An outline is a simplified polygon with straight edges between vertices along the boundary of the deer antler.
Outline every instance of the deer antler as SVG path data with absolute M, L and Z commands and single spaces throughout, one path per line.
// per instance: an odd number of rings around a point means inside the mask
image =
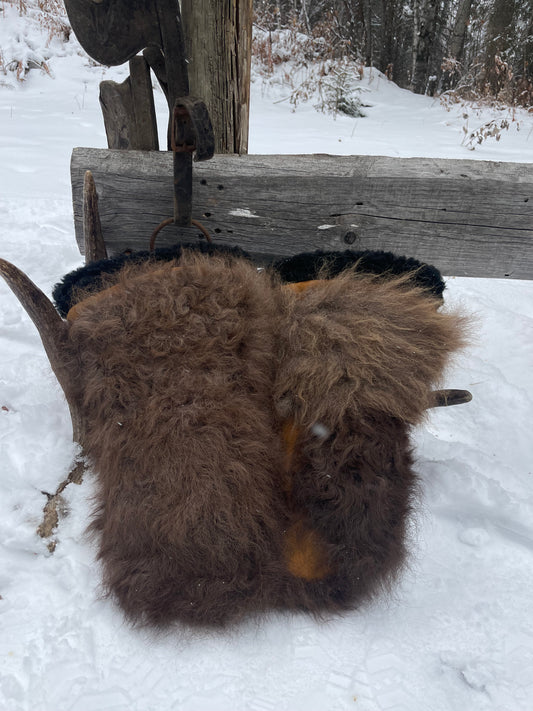
M 70 356 L 68 346 L 68 323 L 62 320 L 51 302 L 41 290 L 18 268 L 4 259 L 0 259 L 0 273 L 16 296 L 36 326 L 40 336 L 52 369 L 64 392 L 71 414 L 73 429 L 73 438 L 80 443 L 83 438 L 84 429 L 79 407 L 77 394 L 75 365 Z
M 452 389 L 444 389 L 431 392 L 435 402 L 429 407 L 441 407 L 467 403 L 472 400 L 472 395 L 468 390 Z

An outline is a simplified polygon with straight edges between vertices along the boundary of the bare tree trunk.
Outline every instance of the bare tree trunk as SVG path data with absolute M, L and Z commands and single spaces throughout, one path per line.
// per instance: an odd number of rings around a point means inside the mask
M 529 81 L 533 80 L 533 0 L 527 0 L 524 4 L 520 14 L 525 23 L 521 35 L 521 39 L 518 49 L 518 55 L 516 65 L 517 72 L 525 81 Z
M 497 95 L 505 81 L 503 74 L 496 58 L 506 59 L 505 54 L 512 46 L 513 40 L 513 20 L 515 9 L 515 0 L 494 0 L 488 24 L 484 66 L 484 83 L 489 86 L 493 95 Z
M 373 15 L 372 8 L 372 0 L 364 0 L 364 22 L 365 32 L 364 36 L 365 42 L 365 62 L 367 66 L 373 66 L 373 38 L 372 19 Z
M 300 21 L 304 26 L 307 32 L 310 33 L 311 31 L 311 27 L 310 23 L 308 10 L 307 5 L 307 0 L 301 0 Z
M 467 27 L 470 17 L 472 6 L 472 0 L 462 0 L 459 5 L 449 41 L 448 50 L 448 56 L 461 62 L 463 53 Z
M 183 22 L 187 49 L 190 90 L 192 95 L 202 99 L 208 108 L 215 134 L 215 152 L 220 153 L 246 153 L 248 146 L 248 134 L 251 58 L 252 20 L 252 0 L 181 0 Z
M 420 11 L 419 7 L 421 0 L 413 0 L 413 36 L 411 48 L 411 75 L 409 88 L 414 91 L 416 69 L 417 67 L 417 54 L 420 18 Z
M 414 8 L 412 58 L 411 81 L 410 89 L 417 93 L 424 93 L 429 75 L 430 58 L 436 38 L 437 4 L 434 0 L 414 0 Z
M 465 72 L 464 60 L 467 31 L 472 12 L 473 0 L 461 0 L 457 8 L 453 22 L 451 25 L 450 34 L 447 45 L 444 52 L 444 57 L 448 60 L 440 79 L 439 87 L 441 91 L 448 90 L 456 85 Z
M 382 0 L 381 5 L 381 37 L 380 70 L 389 75 L 393 67 L 397 51 L 397 36 L 398 32 L 397 23 L 397 4 L 396 0 Z

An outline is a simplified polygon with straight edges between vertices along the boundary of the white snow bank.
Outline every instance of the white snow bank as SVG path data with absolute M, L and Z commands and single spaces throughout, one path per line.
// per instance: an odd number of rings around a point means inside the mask
M 321 624 L 304 615 L 270 616 L 223 635 L 153 637 L 127 627 L 113 603 L 98 598 L 99 573 L 92 546 L 83 533 L 89 519 L 94 483 L 89 475 L 81 486 L 70 485 L 64 493 L 70 514 L 59 523 L 57 551 L 51 556 L 35 532 L 47 496 L 67 474 L 74 452 L 67 408 L 33 326 L 7 287 L 0 282 L 0 708 L 4 711 L 190 711 L 258 710 L 317 711 L 325 709 L 371 711 L 531 711 L 533 694 L 533 489 L 531 433 L 533 418 L 533 282 L 449 278 L 446 301 L 476 314 L 476 342 L 448 374 L 447 385 L 472 390 L 475 399 L 469 405 L 434 411 L 413 436 L 424 494 L 413 525 L 411 564 L 393 598 Z M 47 294 L 62 275 L 82 262 L 74 241 L 70 197 L 69 158 L 73 145 L 105 146 L 105 135 L 98 105 L 98 82 L 104 77 L 124 77 L 125 70 L 93 67 L 76 52 L 48 58 L 54 78 L 31 70 L 24 85 L 0 89 L 0 255 L 18 264 Z M 287 103 L 274 104 L 270 86 L 252 85 L 251 152 L 321 152 L 533 160 L 528 132 L 510 133 L 472 154 L 460 146 L 462 121 L 431 100 L 402 91 L 377 75 L 365 77 L 373 106 L 365 119 L 331 118 L 302 105 L 292 114 Z M 159 91 L 156 98 L 163 117 L 163 100 Z

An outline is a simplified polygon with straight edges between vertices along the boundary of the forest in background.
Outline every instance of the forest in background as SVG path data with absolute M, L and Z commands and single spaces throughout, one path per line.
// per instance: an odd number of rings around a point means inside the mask
M 254 60 L 264 73 L 273 72 L 274 66 L 292 60 L 300 67 L 323 61 L 324 73 L 330 72 L 334 62 L 342 82 L 346 82 L 344 69 L 353 74 L 353 67 L 375 67 L 401 87 L 418 93 L 448 97 L 452 100 L 487 101 L 514 107 L 533 108 L 533 0 L 254 0 Z M 22 20 L 38 24 L 48 37 L 48 42 L 69 40 L 70 28 L 62 0 L 0 0 L 0 23 L 5 8 L 16 8 Z M 0 46 L 0 75 L 14 74 L 22 82 L 28 71 L 36 67 L 47 71 L 47 52 L 26 37 L 22 31 L 5 46 Z M 297 100 L 303 100 L 312 87 L 306 86 L 297 91 Z M 314 70 L 307 83 L 321 80 Z M 345 88 L 336 86 L 334 91 L 342 93 Z
M 513 106 L 531 107 L 533 103 L 533 0 L 276 0 L 254 0 L 255 23 L 263 32 L 272 33 L 278 30 L 290 30 L 296 38 L 308 37 L 309 58 L 338 59 L 348 57 L 364 66 L 376 67 L 401 87 L 431 96 L 453 91 L 457 98 L 470 100 L 491 99 Z M 275 57 L 269 57 L 269 47 L 260 46 L 264 61 L 275 62 Z

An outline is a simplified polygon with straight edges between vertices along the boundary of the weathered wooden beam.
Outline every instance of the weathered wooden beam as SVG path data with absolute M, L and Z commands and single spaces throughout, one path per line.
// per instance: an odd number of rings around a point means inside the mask
M 130 147 L 139 150 L 159 150 L 158 132 L 150 69 L 147 60 L 142 56 L 136 56 L 129 60 L 130 77 L 132 101 L 136 133 L 136 145 Z
M 530 164 L 411 158 L 406 159 L 365 156 L 248 156 L 220 155 L 194 166 L 193 191 L 193 218 L 201 221 L 219 243 L 239 245 L 263 260 L 310 250 L 385 249 L 435 264 L 447 275 L 533 279 L 533 170 Z M 92 170 L 99 197 L 99 210 L 103 233 L 109 254 L 136 249 L 147 249 L 152 230 L 173 212 L 172 154 L 75 148 L 72 157 L 71 172 L 77 242 L 83 252 L 82 205 L 83 178 L 86 170 Z M 198 230 L 171 225 L 158 234 L 157 246 L 197 238 Z
M 103 116 L 106 133 L 108 147 L 116 149 L 130 149 L 134 132 L 133 112 L 131 102 L 131 86 L 129 76 L 124 82 L 120 83 L 109 80 L 100 82 L 99 100 Z
M 217 153 L 247 153 L 248 135 L 250 89 L 252 24 L 253 9 L 251 0 L 234 0 L 223 2 L 219 0 L 181 0 L 181 10 L 187 51 L 190 92 L 204 101 L 208 109 L 214 129 Z
M 136 56 L 129 60 L 130 76 L 120 84 L 110 80 L 100 82 L 100 100 L 109 148 L 119 149 L 158 150 L 159 146 L 156 118 L 149 66 L 147 60 L 142 56 Z

